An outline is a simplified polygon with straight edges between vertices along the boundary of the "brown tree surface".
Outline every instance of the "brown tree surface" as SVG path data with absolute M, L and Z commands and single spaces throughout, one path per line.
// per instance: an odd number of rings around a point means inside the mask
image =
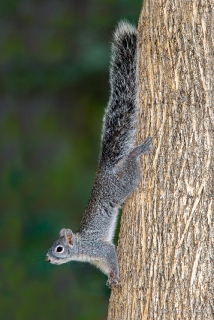
M 214 33 L 212 16 L 214 4 L 214 0 L 145 0 L 139 22 L 139 97 L 141 108 L 139 130 L 137 142 L 142 142 L 146 136 L 154 136 L 154 151 L 150 154 L 142 157 L 142 182 L 137 191 L 124 205 L 118 247 L 118 253 L 121 279 L 118 287 L 112 290 L 109 308 L 108 320 L 171 319 L 214 319 L 214 171 L 214 100 L 213 45 Z

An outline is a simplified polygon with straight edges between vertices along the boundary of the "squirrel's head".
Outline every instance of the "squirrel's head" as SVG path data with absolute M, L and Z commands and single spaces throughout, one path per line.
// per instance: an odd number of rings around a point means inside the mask
M 71 230 L 69 229 L 62 229 L 60 232 L 60 238 L 52 244 L 46 256 L 46 261 L 51 263 L 54 264 L 62 264 L 72 260 L 72 256 L 76 255 L 75 254 L 74 245 L 75 237 Z

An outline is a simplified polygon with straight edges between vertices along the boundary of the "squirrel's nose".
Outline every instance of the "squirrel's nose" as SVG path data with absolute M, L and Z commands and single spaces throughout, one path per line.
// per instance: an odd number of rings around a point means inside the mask
M 47 255 L 46 257 L 46 261 L 49 262 L 51 261 L 49 257 Z

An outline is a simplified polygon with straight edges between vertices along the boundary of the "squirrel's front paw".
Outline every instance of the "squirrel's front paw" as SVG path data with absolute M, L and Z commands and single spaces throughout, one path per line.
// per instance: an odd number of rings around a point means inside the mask
M 114 274 L 114 272 L 111 272 L 109 275 L 109 277 L 106 283 L 106 285 L 110 288 L 114 287 L 112 286 L 116 286 L 118 285 L 119 277 L 118 275 Z

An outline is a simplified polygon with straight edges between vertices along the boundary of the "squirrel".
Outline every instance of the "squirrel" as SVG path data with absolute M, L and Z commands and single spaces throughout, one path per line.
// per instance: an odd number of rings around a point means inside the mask
M 112 51 L 110 69 L 110 98 L 103 119 L 103 128 L 101 140 L 101 148 L 95 180 L 89 201 L 83 216 L 78 233 L 74 233 L 69 229 L 61 229 L 58 240 L 53 243 L 46 256 L 46 261 L 56 265 L 72 261 L 79 261 L 88 262 L 99 268 L 102 272 L 108 276 L 107 284 L 110 288 L 114 285 L 118 285 L 119 275 L 118 261 L 115 246 L 112 241 L 115 231 L 119 209 L 122 203 L 126 200 L 128 196 L 134 192 L 140 181 L 140 156 L 150 151 L 152 143 L 152 138 L 146 138 L 143 144 L 135 147 L 135 138 L 138 113 L 137 92 L 137 29 L 126 21 L 120 21 L 114 33 L 112 47 Z

